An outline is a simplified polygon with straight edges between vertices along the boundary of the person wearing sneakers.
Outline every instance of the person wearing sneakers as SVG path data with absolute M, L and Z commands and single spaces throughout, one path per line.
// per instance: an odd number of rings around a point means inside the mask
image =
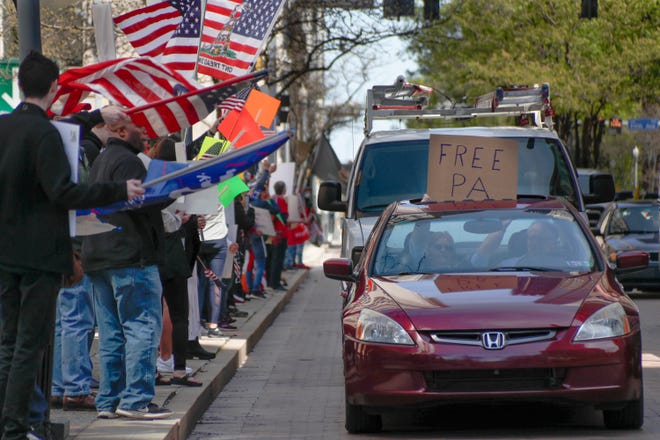
M 114 230 L 85 237 L 82 249 L 82 261 L 93 288 L 99 335 L 100 388 L 95 400 L 99 418 L 114 418 L 120 416 L 149 420 L 169 417 L 173 412 L 152 402 L 155 396 L 156 360 L 162 325 L 162 288 L 158 267 L 164 253 L 164 227 L 160 211 L 170 204 L 166 203 L 103 215 L 103 220 L 115 226 Z M 110 127 L 113 133 L 103 153 L 95 160 L 89 175 L 90 182 L 119 180 L 129 177 L 143 179 L 146 175 L 146 168 L 139 156 L 147 139 L 145 130 L 130 120 Z
M 71 181 L 71 169 L 60 134 L 49 120 L 46 112 L 53 100 L 58 88 L 59 69 L 56 63 L 33 50 L 22 59 L 18 73 L 18 84 L 24 98 L 11 113 L 0 116 L 0 228 L 0 330 L 0 405 L 1 417 L 0 434 L 4 440 L 23 439 L 32 436 L 29 418 L 30 406 L 37 377 L 42 370 L 44 355 L 53 337 L 57 296 L 62 283 L 62 275 L 73 275 L 73 251 L 70 235 L 68 210 L 103 206 L 124 200 L 131 200 L 144 194 L 140 179 L 123 179 L 101 184 L 77 184 Z M 41 390 L 47 395 L 50 391 L 48 385 Z
M 227 300 L 226 287 L 223 281 L 216 283 L 204 273 L 208 270 L 218 277 L 222 277 L 224 267 L 228 252 L 227 236 L 228 229 L 225 217 L 225 209 L 220 203 L 215 214 L 205 216 L 206 224 L 200 234 L 202 240 L 199 252 L 200 264 L 197 265 L 198 291 L 199 298 L 200 320 L 206 320 L 208 327 L 207 336 L 211 338 L 225 337 L 218 325 L 223 312 L 227 307 Z M 208 316 L 204 316 L 205 304 L 207 305 Z
M 157 384 L 173 384 L 198 387 L 203 384 L 191 376 L 192 370 L 186 367 L 186 353 L 188 337 L 188 313 L 189 309 L 187 281 L 192 273 L 183 244 L 184 236 L 183 225 L 190 220 L 190 215 L 171 206 L 161 211 L 165 233 L 165 249 L 164 256 L 159 265 L 159 271 L 163 292 L 163 331 L 161 335 L 160 354 L 157 360 Z M 153 158 L 168 161 L 176 161 L 175 142 L 170 137 L 165 137 L 158 140 L 148 155 Z M 171 373 L 171 377 L 166 379 L 160 373 Z
M 57 298 L 55 335 L 53 348 L 52 377 L 50 403 L 51 407 L 67 410 L 82 410 L 95 411 L 95 395 L 91 390 L 95 383 L 91 373 L 93 368 L 90 353 L 91 344 L 94 338 L 95 322 L 94 302 L 90 282 L 83 273 L 80 281 L 70 286 L 61 288 Z M 78 178 L 79 183 L 87 183 L 87 177 L 91 166 L 112 133 L 107 127 L 107 123 L 111 123 L 119 118 L 129 118 L 119 106 L 107 106 L 90 112 L 82 111 L 62 121 L 80 125 L 81 131 Z M 74 255 L 79 259 L 82 243 L 82 237 L 73 237 Z

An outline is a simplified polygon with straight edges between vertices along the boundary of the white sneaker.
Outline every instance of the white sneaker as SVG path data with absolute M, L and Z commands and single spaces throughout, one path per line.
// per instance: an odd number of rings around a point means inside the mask
M 156 404 L 150 403 L 147 407 L 135 410 L 118 408 L 117 407 L 116 414 L 129 418 L 149 420 L 154 419 L 159 419 L 166 418 L 172 415 L 172 411 L 166 408 L 160 407 Z
M 174 359 L 172 355 L 167 361 L 162 359 L 159 355 L 157 362 L 157 371 L 161 373 L 170 373 L 174 372 Z M 186 374 L 192 374 L 193 370 L 189 367 L 186 367 Z

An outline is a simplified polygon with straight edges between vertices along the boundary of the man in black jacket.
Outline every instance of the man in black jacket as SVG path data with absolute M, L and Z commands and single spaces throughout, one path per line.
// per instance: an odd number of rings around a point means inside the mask
M 162 328 L 162 314 L 161 305 L 162 287 L 157 266 L 163 257 L 164 233 L 161 211 L 169 203 L 109 214 L 103 218 L 117 228 L 111 231 L 85 237 L 82 250 L 83 267 L 93 286 L 99 337 L 100 388 L 95 402 L 99 418 L 113 418 L 120 416 L 141 419 L 156 419 L 168 417 L 171 411 L 154 404 L 157 351 Z M 89 175 L 90 182 L 107 181 L 119 181 L 129 178 L 143 179 L 146 175 L 146 169 L 138 155 L 143 150 L 146 137 L 144 129 L 127 120 L 112 128 L 114 133 L 92 167 Z
M 139 180 L 131 179 L 119 182 L 79 185 L 72 183 L 70 167 L 59 132 L 49 121 L 46 110 L 50 105 L 57 89 L 58 69 L 56 63 L 33 51 L 25 57 L 19 68 L 19 85 L 25 98 L 11 114 L 0 116 L 0 236 L 0 299 L 1 305 L 0 376 L 0 398 L 2 439 L 24 439 L 28 431 L 28 415 L 31 395 L 42 360 L 44 349 L 52 338 L 56 297 L 61 284 L 61 276 L 72 272 L 72 250 L 68 220 L 68 209 L 102 206 L 137 197 L 144 193 Z

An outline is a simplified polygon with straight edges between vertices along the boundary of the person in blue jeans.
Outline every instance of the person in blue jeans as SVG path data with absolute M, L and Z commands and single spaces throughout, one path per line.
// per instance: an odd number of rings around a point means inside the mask
M 19 67 L 18 83 L 24 99 L 11 114 L 0 115 L 0 229 L 0 332 L 0 387 L 1 429 L 3 440 L 24 440 L 28 435 L 31 392 L 44 365 L 43 360 L 53 336 L 57 295 L 62 283 L 62 274 L 71 274 L 73 270 L 73 254 L 70 236 L 68 210 L 105 206 L 124 200 L 132 200 L 145 192 L 138 179 L 118 179 L 114 181 L 87 185 L 72 183 L 70 166 L 60 134 L 50 121 L 46 112 L 57 92 L 59 69 L 56 63 L 37 52 L 33 51 L 26 55 Z M 45 386 L 44 393 L 50 393 L 50 386 Z
M 228 230 L 225 218 L 225 210 L 223 206 L 219 205 L 215 214 L 206 216 L 206 224 L 201 233 L 202 241 L 198 255 L 203 262 L 205 267 L 211 270 L 218 278 L 222 278 L 226 258 L 228 253 L 227 236 Z M 209 279 L 205 274 L 205 269 L 200 263 L 197 267 L 198 287 L 200 319 L 206 319 L 208 327 L 207 337 L 216 338 L 224 336 L 219 326 L 222 317 L 228 314 L 226 281 L 222 281 L 223 287 L 222 289 Z M 207 314 L 203 314 L 206 309 Z
M 60 289 L 57 302 L 51 393 L 51 405 L 55 407 L 61 407 L 65 410 L 96 410 L 94 396 L 91 391 L 92 381 L 92 363 L 90 353 L 90 348 L 94 337 L 95 319 L 92 286 L 87 276 L 83 275 L 82 280 L 74 286 Z
M 162 260 L 165 238 L 161 211 L 168 203 L 154 205 L 103 215 L 103 220 L 115 226 L 114 230 L 84 237 L 82 249 L 82 264 L 92 285 L 99 333 L 99 350 L 100 384 L 95 403 L 99 418 L 115 418 L 119 416 L 149 420 L 169 417 L 173 412 L 154 403 L 157 353 L 162 329 L 162 311 L 161 307 L 162 289 L 158 266 Z M 90 182 L 115 181 L 131 177 L 143 180 L 146 175 L 146 168 L 139 156 L 147 139 L 144 129 L 131 121 L 125 121 L 111 128 L 115 135 L 108 140 L 105 150 L 94 162 L 89 175 Z

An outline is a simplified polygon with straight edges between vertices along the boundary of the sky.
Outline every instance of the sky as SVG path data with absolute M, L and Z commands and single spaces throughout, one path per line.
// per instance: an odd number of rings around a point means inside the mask
M 375 62 L 368 72 L 368 80 L 354 96 L 353 100 L 361 105 L 363 109 L 366 103 L 366 92 L 372 85 L 380 85 L 393 84 L 399 75 L 404 75 L 408 72 L 417 72 L 417 63 L 406 53 L 404 44 L 399 39 L 389 38 L 382 43 L 382 47 L 373 49 L 389 55 L 382 58 L 382 62 Z M 349 126 L 335 129 L 330 136 L 330 142 L 341 163 L 346 163 L 353 159 L 355 154 L 363 139 L 364 119 L 364 109 L 358 119 Z M 402 126 L 398 121 L 374 121 L 374 129 L 398 128 Z M 356 58 L 346 60 L 348 66 L 343 64 L 336 67 L 339 69 L 345 69 L 357 64 Z M 344 87 L 344 89 L 354 89 L 361 84 L 361 81 L 356 81 L 353 87 Z M 337 96 L 345 100 L 347 95 L 338 91 Z

